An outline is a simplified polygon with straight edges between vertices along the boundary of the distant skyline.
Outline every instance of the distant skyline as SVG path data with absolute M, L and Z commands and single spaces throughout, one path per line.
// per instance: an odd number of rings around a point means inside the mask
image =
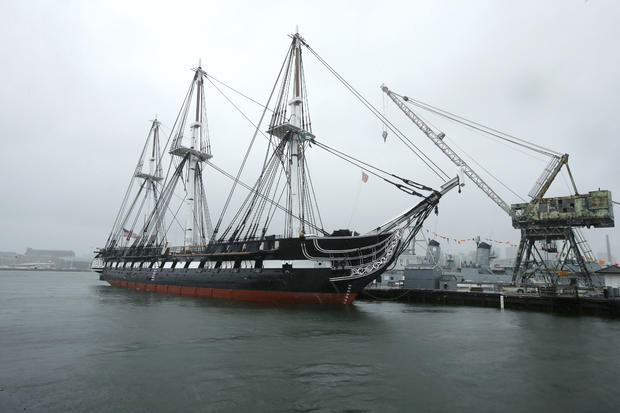
M 0 153 L 0 251 L 24 252 L 27 247 L 42 249 L 70 249 L 83 256 L 104 245 L 154 115 L 168 128 L 172 125 L 199 58 L 207 72 L 261 102 L 266 100 L 295 27 L 321 56 L 396 124 L 452 177 L 459 171 L 391 102 L 385 102 L 379 87 L 383 82 L 398 92 L 570 155 L 569 163 L 580 192 L 607 188 L 620 200 L 620 127 L 616 119 L 620 101 L 620 56 L 617 52 L 619 2 L 579 1 L 369 2 L 260 3 L 239 1 L 215 2 L 28 1 L 0 3 L 3 61 L 0 71 L 0 123 L 3 147 Z M 381 124 L 333 79 L 309 53 L 304 56 L 313 132 L 324 142 L 402 176 L 436 187 L 442 183 L 390 134 L 384 144 Z M 416 201 L 371 177 L 362 184 L 359 170 L 313 148 L 309 160 L 327 230 L 347 227 L 363 232 L 395 215 Z M 440 202 L 439 215 L 430 217 L 425 228 L 453 239 L 480 237 L 519 243 L 519 232 L 513 229 L 506 214 L 467 181 L 462 193 L 450 193 Z M 450 141 L 486 168 L 524 199 L 546 164 L 542 156 L 520 153 L 454 124 L 428 114 L 428 119 L 445 133 Z M 236 172 L 253 128 L 211 87 L 207 91 L 207 109 L 215 164 Z M 204 177 L 212 216 L 218 217 L 231 182 L 208 169 Z M 606 251 L 605 235 L 609 235 L 613 257 L 620 257 L 620 231 L 613 229 L 583 230 L 594 252 Z M 231 93 L 230 97 L 254 120 L 258 119 L 258 107 Z M 563 175 L 550 190 L 549 196 L 569 195 L 570 189 Z M 509 202 L 522 202 L 490 177 L 488 182 Z M 246 169 L 248 181 L 256 172 L 263 145 Z M 465 252 L 470 248 L 457 244 L 444 247 Z

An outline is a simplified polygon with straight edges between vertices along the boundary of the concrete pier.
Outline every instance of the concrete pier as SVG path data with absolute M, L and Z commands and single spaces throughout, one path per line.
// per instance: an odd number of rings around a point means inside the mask
M 377 301 L 392 301 L 444 305 L 456 305 L 501 308 L 501 298 L 503 296 L 504 309 L 527 310 L 582 315 L 594 315 L 616 317 L 620 317 L 620 298 L 603 298 L 564 296 L 544 296 L 528 294 L 521 294 L 509 295 L 491 292 L 467 292 L 419 289 L 365 289 L 358 296 L 358 300 Z

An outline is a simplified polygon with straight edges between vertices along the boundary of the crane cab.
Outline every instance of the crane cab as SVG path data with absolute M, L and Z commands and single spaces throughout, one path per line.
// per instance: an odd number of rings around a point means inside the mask
M 563 227 L 591 227 L 599 228 L 614 227 L 613 206 L 611 192 L 606 190 L 598 190 L 584 194 L 562 197 L 543 198 L 536 202 L 515 204 L 511 205 L 513 227 L 517 229 Z

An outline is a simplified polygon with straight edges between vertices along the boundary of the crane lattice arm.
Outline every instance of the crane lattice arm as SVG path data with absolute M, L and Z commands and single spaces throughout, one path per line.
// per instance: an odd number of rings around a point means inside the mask
M 540 201 L 543 197 L 558 174 L 563 166 L 566 166 L 575 194 L 578 195 L 578 193 L 573 177 L 568 164 L 568 153 L 561 156 L 553 155 L 548 165 L 532 189 L 529 194 L 533 201 Z
M 484 180 L 460 157 L 443 141 L 444 133 L 437 134 L 420 118 L 404 103 L 408 98 L 399 96 L 393 92 L 386 86 L 382 84 L 381 88 L 405 114 L 409 118 L 417 125 L 436 146 L 443 151 L 453 163 L 462 169 L 464 174 L 470 178 L 479 188 L 501 208 L 508 214 L 512 216 L 510 205 L 505 202 L 492 188 L 488 186 Z

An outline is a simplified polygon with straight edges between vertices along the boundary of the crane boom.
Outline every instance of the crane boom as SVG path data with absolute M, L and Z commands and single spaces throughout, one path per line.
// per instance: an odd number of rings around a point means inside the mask
M 470 178 L 486 195 L 508 214 L 512 217 L 512 213 L 510 205 L 505 202 L 474 170 L 443 141 L 444 133 L 437 134 L 420 118 L 405 104 L 406 97 L 401 97 L 390 90 L 386 85 L 382 85 L 381 88 L 405 114 L 409 118 L 413 121 L 432 142 L 456 165 L 462 169 L 464 174 Z
M 578 192 L 568 164 L 568 154 L 560 156 L 553 155 L 548 166 L 543 172 L 541 176 L 532 189 L 529 194 L 533 201 L 540 201 L 543 197 L 553 181 L 560 171 L 562 166 L 566 166 L 575 194 L 578 195 Z

